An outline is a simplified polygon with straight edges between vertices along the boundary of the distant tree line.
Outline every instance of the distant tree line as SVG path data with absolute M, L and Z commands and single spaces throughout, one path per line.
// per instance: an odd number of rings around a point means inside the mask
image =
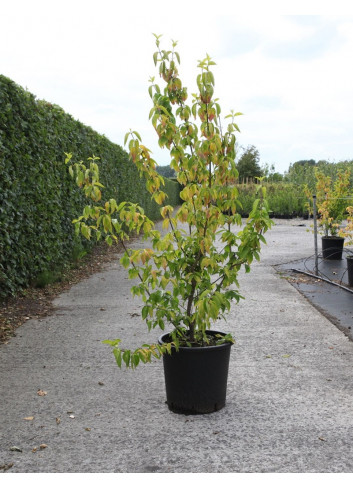
M 258 150 L 254 145 L 250 145 L 246 148 L 241 148 L 242 152 L 237 163 L 237 167 L 239 175 L 238 178 L 240 183 L 254 180 L 258 177 L 265 177 L 265 180 L 274 181 L 281 181 L 284 177 L 279 173 L 275 172 L 275 167 L 267 165 L 263 167 L 260 166 L 260 155 Z M 175 171 L 168 166 L 160 166 L 156 169 L 164 178 L 175 178 Z
M 326 175 L 331 177 L 334 182 L 339 171 L 344 171 L 349 169 L 351 173 L 352 184 L 353 186 L 353 160 L 348 160 L 337 162 L 329 162 L 325 160 L 316 161 L 312 159 L 308 160 L 300 160 L 290 165 L 288 170 L 284 176 L 284 181 L 301 186 L 307 184 L 310 189 L 314 190 L 316 185 L 315 170 L 316 168 Z
M 323 160 L 306 159 L 297 161 L 290 164 L 288 171 L 283 174 L 276 172 L 274 165 L 265 164 L 260 166 L 260 153 L 253 144 L 239 150 L 240 155 L 237 162 L 238 176 L 239 183 L 244 183 L 254 181 L 259 177 L 263 177 L 264 181 L 276 183 L 277 182 L 284 182 L 301 186 L 306 184 L 313 189 L 315 188 L 315 168 L 317 168 L 325 174 L 331 176 L 334 181 L 339 170 L 351 169 L 352 183 L 353 186 L 353 160 L 347 160 L 334 163 Z M 175 171 L 168 166 L 160 166 L 157 171 L 166 178 L 175 178 Z

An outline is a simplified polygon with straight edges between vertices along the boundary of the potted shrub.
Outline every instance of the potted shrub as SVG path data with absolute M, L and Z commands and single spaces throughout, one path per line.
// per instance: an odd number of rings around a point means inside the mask
M 340 230 L 340 226 L 345 217 L 347 204 L 347 200 L 350 190 L 350 170 L 338 171 L 337 176 L 334 182 L 330 176 L 324 174 L 321 170 L 315 169 L 316 185 L 316 191 L 318 218 L 318 224 L 319 232 L 322 236 L 322 251 L 324 259 L 338 260 L 342 259 L 342 255 L 344 243 L 344 236 Z M 306 195 L 310 196 L 310 191 L 306 187 Z
M 173 41 L 171 50 L 160 50 L 160 36 L 155 36 L 157 49 L 153 56 L 154 62 L 165 85 L 163 91 L 151 77 L 149 91 L 152 102 L 150 118 L 158 136 L 159 145 L 170 150 L 170 163 L 182 188 L 180 195 L 183 202 L 176 210 L 165 203 L 166 195 L 163 191 L 163 178 L 156 172 L 156 163 L 136 131 L 130 131 L 125 138 L 132 161 L 146 180 L 146 186 L 152 197 L 161 207 L 163 231 L 159 231 L 137 203 L 109 201 L 102 205 L 97 158 L 93 156 L 87 166 L 82 162 L 73 164 L 70 153 L 66 159 L 70 172 L 93 202 L 75 222 L 76 230 L 88 238 L 105 239 L 107 243 L 120 242 L 125 250 L 120 262 L 128 269 L 129 277 L 139 281 L 130 291 L 143 300 L 142 316 L 149 330 L 159 328 L 166 331 L 157 341 L 132 351 L 120 348 L 120 339 L 106 341 L 112 348 L 117 364 L 132 367 L 162 357 L 164 362 L 168 407 L 175 412 L 202 413 L 211 412 L 222 408 L 225 403 L 229 356 L 233 341 L 232 335 L 210 329 L 212 324 L 230 309 L 232 301 L 238 302 L 242 298 L 238 290 L 238 274 L 242 267 L 249 273 L 252 261 L 259 258 L 261 244 L 265 243 L 264 234 L 271 224 L 269 217 L 264 188 L 258 187 L 259 195 L 246 222 L 242 223 L 238 201 L 235 134 L 239 130 L 235 120 L 239 114 L 231 112 L 227 126 L 222 127 L 220 105 L 214 97 L 214 77 L 210 68 L 215 64 L 208 55 L 198 63 L 197 90 L 192 96 L 192 103 L 187 105 L 188 93 L 179 76 L 178 69 L 180 59 Z M 147 241 L 146 248 L 129 250 L 127 243 L 131 232 L 137 233 Z

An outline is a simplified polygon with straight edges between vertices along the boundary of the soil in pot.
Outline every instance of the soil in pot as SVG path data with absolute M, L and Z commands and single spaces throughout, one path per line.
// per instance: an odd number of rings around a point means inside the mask
M 188 414 L 205 414 L 220 410 L 225 406 L 229 363 L 231 343 L 225 343 L 220 345 L 200 347 L 180 347 L 178 351 L 172 348 L 172 353 L 163 356 L 167 403 L 170 410 L 177 413 Z M 159 343 L 170 341 L 168 333 L 159 338 Z M 209 335 L 224 334 L 216 331 L 208 331 Z

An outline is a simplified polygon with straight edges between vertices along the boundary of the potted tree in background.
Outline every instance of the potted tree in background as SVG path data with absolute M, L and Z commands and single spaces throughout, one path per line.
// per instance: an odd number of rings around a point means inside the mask
M 183 202 L 177 210 L 165 204 L 166 195 L 163 191 L 163 179 L 156 171 L 156 164 L 149 149 L 144 146 L 138 133 L 130 130 L 125 139 L 132 160 L 146 181 L 146 186 L 152 197 L 161 207 L 162 233 L 146 216 L 142 208 L 136 203 L 109 201 L 102 206 L 97 158 L 92 157 L 88 167 L 83 162 L 72 164 L 71 154 L 66 159 L 71 173 L 93 202 L 76 221 L 76 230 L 89 239 L 95 234 L 97 239 L 105 238 L 108 244 L 121 241 L 124 251 L 121 262 L 128 270 L 129 278 L 138 280 L 131 292 L 143 300 L 142 316 L 150 330 L 156 328 L 166 330 L 159 340 L 151 344 L 145 344 L 133 351 L 120 348 L 120 339 L 106 341 L 112 348 L 117 364 L 133 367 L 163 356 L 168 406 L 172 411 L 188 413 L 206 413 L 221 409 L 225 404 L 230 347 L 234 341 L 230 334 L 212 330 L 211 326 L 230 309 L 232 301 L 238 302 L 241 298 L 238 288 L 238 274 L 243 267 L 247 273 L 253 260 L 259 260 L 261 244 L 265 243 L 264 234 L 271 225 L 265 198 L 265 189 L 259 186 L 259 195 L 247 220 L 244 224 L 239 213 L 238 192 L 235 184 L 238 174 L 235 161 L 235 133 L 239 130 L 235 120 L 239 114 L 231 112 L 227 126 L 222 126 L 220 105 L 214 97 L 214 78 L 211 68 L 215 64 L 209 56 L 198 62 L 197 89 L 192 95 L 192 103 L 187 105 L 188 93 L 179 76 L 180 56 L 175 50 L 177 42 L 172 42 L 171 50 L 161 50 L 160 37 L 155 35 L 157 49 L 152 58 L 165 85 L 162 90 L 152 77 L 149 92 L 153 104 L 149 115 L 158 136 L 159 145 L 170 151 L 170 165 L 183 188 L 180 195 Z M 128 249 L 127 242 L 131 232 L 139 233 L 147 245 L 140 249 Z
M 351 190 L 350 177 L 350 170 L 338 171 L 336 180 L 333 182 L 331 176 L 326 175 L 321 171 L 315 169 L 317 206 L 318 212 L 318 226 L 322 235 L 322 251 L 324 259 L 334 260 L 338 260 L 342 259 L 342 255 L 344 243 L 344 236 L 340 230 L 340 226 L 346 215 L 347 199 Z M 306 195 L 311 198 L 311 193 L 306 186 Z

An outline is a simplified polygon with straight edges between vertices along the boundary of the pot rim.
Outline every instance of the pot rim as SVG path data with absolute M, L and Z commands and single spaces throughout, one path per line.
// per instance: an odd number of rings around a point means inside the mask
M 200 346 L 195 347 L 181 346 L 180 345 L 179 350 L 194 352 L 199 351 L 204 351 L 208 349 L 220 348 L 224 348 L 231 347 L 233 343 L 227 342 L 220 345 Z M 166 332 L 161 335 L 158 339 L 158 344 L 169 343 L 163 340 L 164 337 L 169 335 L 172 332 Z M 215 330 L 207 330 L 207 333 L 211 333 L 211 335 L 220 334 L 224 336 L 228 333 L 224 333 L 226 332 Z
M 321 236 L 322 239 L 332 239 L 339 240 L 343 240 L 346 238 L 339 236 L 334 236 L 330 235 L 328 236 Z

